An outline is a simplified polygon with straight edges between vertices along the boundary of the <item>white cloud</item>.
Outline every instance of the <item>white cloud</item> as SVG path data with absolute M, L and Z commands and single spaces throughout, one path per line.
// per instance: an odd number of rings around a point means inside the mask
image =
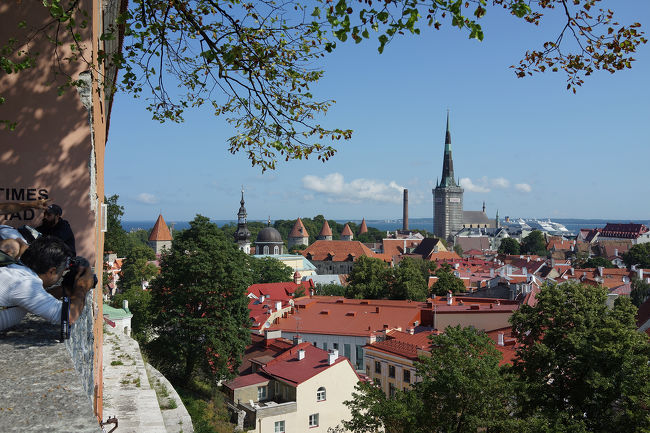
M 158 203 L 158 200 L 156 196 L 152 194 L 146 193 L 139 193 L 135 199 L 137 201 L 144 204 L 154 204 Z
M 470 178 L 460 178 L 460 186 L 464 188 L 465 190 L 473 192 L 485 193 L 490 192 L 490 188 L 487 187 L 485 180 L 485 178 L 479 179 L 475 185 Z
M 499 178 L 491 179 L 490 183 L 493 187 L 498 188 L 508 188 L 510 185 L 510 181 L 504 178 L 500 177 Z
M 335 202 L 358 203 L 365 201 L 370 201 L 396 203 L 400 203 L 402 198 L 402 192 L 404 188 L 393 181 L 386 183 L 371 179 L 355 179 L 346 183 L 343 175 L 339 173 L 333 173 L 324 177 L 320 177 L 312 175 L 307 175 L 302 178 L 303 187 L 309 190 L 326 195 L 328 202 Z
M 519 183 L 514 185 L 515 189 L 521 192 L 528 193 L 532 191 L 532 189 L 530 185 L 526 183 Z

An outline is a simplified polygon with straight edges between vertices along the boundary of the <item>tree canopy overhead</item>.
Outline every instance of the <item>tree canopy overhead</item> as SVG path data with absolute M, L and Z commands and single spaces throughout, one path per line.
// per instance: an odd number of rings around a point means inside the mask
M 563 12 L 565 26 L 557 33 L 551 33 L 541 47 L 531 48 L 514 69 L 518 78 L 551 70 L 567 74 L 567 88 L 574 90 L 597 69 L 612 72 L 631 67 L 637 47 L 646 42 L 639 23 L 621 24 L 615 22 L 612 11 L 600 5 L 603 0 L 413 0 L 327 0 L 275 2 L 271 0 L 246 1 L 238 0 L 133 0 L 102 39 L 115 39 L 119 28 L 125 32 L 123 51 L 108 59 L 102 50 L 91 63 L 112 62 L 123 71 L 119 89 L 146 98 L 154 119 L 182 121 L 185 109 L 207 105 L 234 125 L 237 133 L 227 141 L 230 152 L 244 151 L 252 163 L 263 170 L 275 168 L 278 158 L 299 159 L 314 156 L 324 161 L 336 153 L 331 140 L 350 139 L 351 129 L 323 126 L 318 122 L 334 101 L 315 98 L 310 89 L 324 75 L 319 59 L 334 49 L 339 41 L 375 39 L 380 53 L 393 38 L 405 33 L 418 34 L 426 28 L 456 27 L 471 38 L 482 40 L 485 34 L 479 20 L 491 10 L 500 10 L 534 25 L 543 24 L 543 15 L 556 8 Z M 34 28 L 33 33 L 44 32 L 55 42 L 59 32 L 72 33 L 73 40 L 80 41 L 81 29 L 87 26 L 87 13 L 78 0 L 51 0 L 44 3 L 53 19 L 47 28 L 24 22 L 15 24 L 22 28 Z M 0 41 L 2 73 L 17 73 L 34 65 L 35 52 L 23 51 L 17 41 Z

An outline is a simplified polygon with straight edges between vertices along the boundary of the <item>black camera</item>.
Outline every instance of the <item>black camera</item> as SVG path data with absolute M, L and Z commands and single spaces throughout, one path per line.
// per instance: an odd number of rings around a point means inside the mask
M 81 267 L 90 267 L 90 264 L 86 258 L 79 256 L 71 258 L 67 268 L 67 270 L 63 277 L 61 284 L 63 288 L 68 292 L 66 293 L 72 293 L 74 289 L 75 278 L 78 272 Z M 98 281 L 96 274 L 93 275 L 94 281 L 93 285 L 91 288 L 95 287 Z

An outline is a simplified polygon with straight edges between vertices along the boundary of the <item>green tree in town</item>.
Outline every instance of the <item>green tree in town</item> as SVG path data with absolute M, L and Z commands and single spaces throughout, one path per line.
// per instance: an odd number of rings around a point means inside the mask
M 546 245 L 546 241 L 543 233 L 539 230 L 534 230 L 522 239 L 520 252 L 524 254 L 538 255 L 543 257 L 547 255 Z
M 201 374 L 216 381 L 231 376 L 240 363 L 241 354 L 250 340 L 248 328 L 249 322 L 248 299 L 245 291 L 252 281 L 247 255 L 238 249 L 231 239 L 226 238 L 221 230 L 205 217 L 198 215 L 190 224 L 190 228 L 180 233 L 173 241 L 171 251 L 161 257 L 161 273 L 151 286 L 151 308 L 154 313 L 153 324 L 157 338 L 148 345 L 152 358 L 167 374 L 187 380 L 195 374 Z
M 316 284 L 315 291 L 316 295 L 323 296 L 346 296 L 346 288 L 339 284 Z
M 607 293 L 604 288 L 571 282 L 544 286 L 536 298 L 536 306 L 522 305 L 512 317 L 513 330 L 521 343 L 513 368 L 521 384 L 517 415 L 524 419 L 530 417 L 543 420 L 546 426 L 564 425 L 570 427 L 567 431 L 604 432 L 641 432 L 650 430 L 650 346 L 647 335 L 636 330 L 635 321 L 636 309 L 626 297 L 619 298 L 611 309 L 605 305 Z
M 577 268 L 596 268 L 600 267 L 607 268 L 615 268 L 615 265 L 610 261 L 603 257 L 593 257 L 581 262 L 577 263 Z
M 382 299 L 386 297 L 388 292 L 388 283 L 391 272 L 387 264 L 380 259 L 363 256 L 358 258 L 348 276 L 348 284 L 346 292 L 346 297 L 350 298 L 373 299 Z
M 131 322 L 133 338 L 144 344 L 148 342 L 151 334 L 150 331 L 152 319 L 152 312 L 150 308 L 151 293 L 147 290 L 143 290 L 140 286 L 133 286 L 120 293 L 116 294 L 111 301 L 111 305 L 116 308 L 122 308 L 124 299 L 128 301 L 128 307 L 133 315 Z
M 434 275 L 438 278 L 432 287 L 432 294 L 438 296 L 443 296 L 447 295 L 451 291 L 453 295 L 467 291 L 462 280 L 455 275 L 449 266 L 445 264 L 436 271 Z
M 457 327 L 447 327 L 443 334 L 432 337 L 431 356 L 422 356 L 416 366 L 416 376 L 421 379 L 405 391 L 397 391 L 393 397 L 387 397 L 381 389 L 365 382 L 358 385 L 352 400 L 346 402 L 352 413 L 351 421 L 343 421 L 343 425 L 354 433 L 383 431 L 404 433 L 459 432 L 474 433 L 502 426 L 502 420 L 509 417 L 512 396 L 509 376 L 499 368 L 501 354 L 496 350 L 492 341 L 482 332 L 470 327 L 465 328 Z
M 632 287 L 630 295 L 631 302 L 638 308 L 650 297 L 650 283 L 647 282 L 638 278 L 632 278 Z
M 293 281 L 293 269 L 282 262 L 272 257 L 266 257 L 258 258 L 250 257 L 250 266 L 252 273 L 254 283 L 267 283 L 288 282 Z
M 398 265 L 392 268 L 392 274 L 389 280 L 388 295 L 389 299 L 406 299 L 420 301 L 426 300 L 428 293 L 428 285 L 427 287 L 428 278 L 424 278 L 421 265 L 422 260 L 415 259 L 407 257 L 401 260 Z
M 155 265 L 149 262 L 156 259 L 154 251 L 150 247 L 142 245 L 134 245 L 127 253 L 122 265 L 121 272 L 121 276 L 117 283 L 119 289 L 123 292 L 133 287 L 139 288 L 142 291 L 142 283 L 149 280 L 158 274 L 158 269 Z
M 631 266 L 635 265 L 641 268 L 650 268 L 650 243 L 634 244 L 623 256 L 623 260 L 627 266 Z
M 121 218 L 124 214 L 124 207 L 118 204 L 119 196 L 116 194 L 109 197 L 104 197 L 104 202 L 107 206 L 107 230 L 104 237 L 104 252 L 113 252 L 119 257 L 125 257 L 131 245 L 131 243 L 126 233 L 121 224 Z
M 515 255 L 519 255 L 520 253 L 521 246 L 517 240 L 513 238 L 508 237 L 503 239 L 500 244 L 498 250 L 498 254 Z
M 463 253 L 464 252 L 462 247 L 458 244 L 455 244 L 453 247 L 453 251 L 457 254 L 462 257 Z

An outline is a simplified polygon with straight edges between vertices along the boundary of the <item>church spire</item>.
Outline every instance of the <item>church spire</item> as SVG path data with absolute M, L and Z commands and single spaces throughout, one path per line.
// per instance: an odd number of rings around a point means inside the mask
M 250 252 L 250 240 L 251 234 L 247 227 L 247 212 L 245 208 L 244 193 L 244 189 L 242 185 L 241 193 L 241 197 L 240 206 L 239 210 L 237 214 L 238 220 L 238 224 L 237 229 L 234 234 L 234 241 L 238 244 L 239 248 L 247 254 Z
M 440 185 L 444 187 L 451 186 L 457 186 L 454 176 L 453 164 L 451 148 L 451 136 L 449 126 L 449 109 L 447 112 L 447 122 L 445 138 L 445 147 L 444 151 L 443 162 L 442 179 Z

